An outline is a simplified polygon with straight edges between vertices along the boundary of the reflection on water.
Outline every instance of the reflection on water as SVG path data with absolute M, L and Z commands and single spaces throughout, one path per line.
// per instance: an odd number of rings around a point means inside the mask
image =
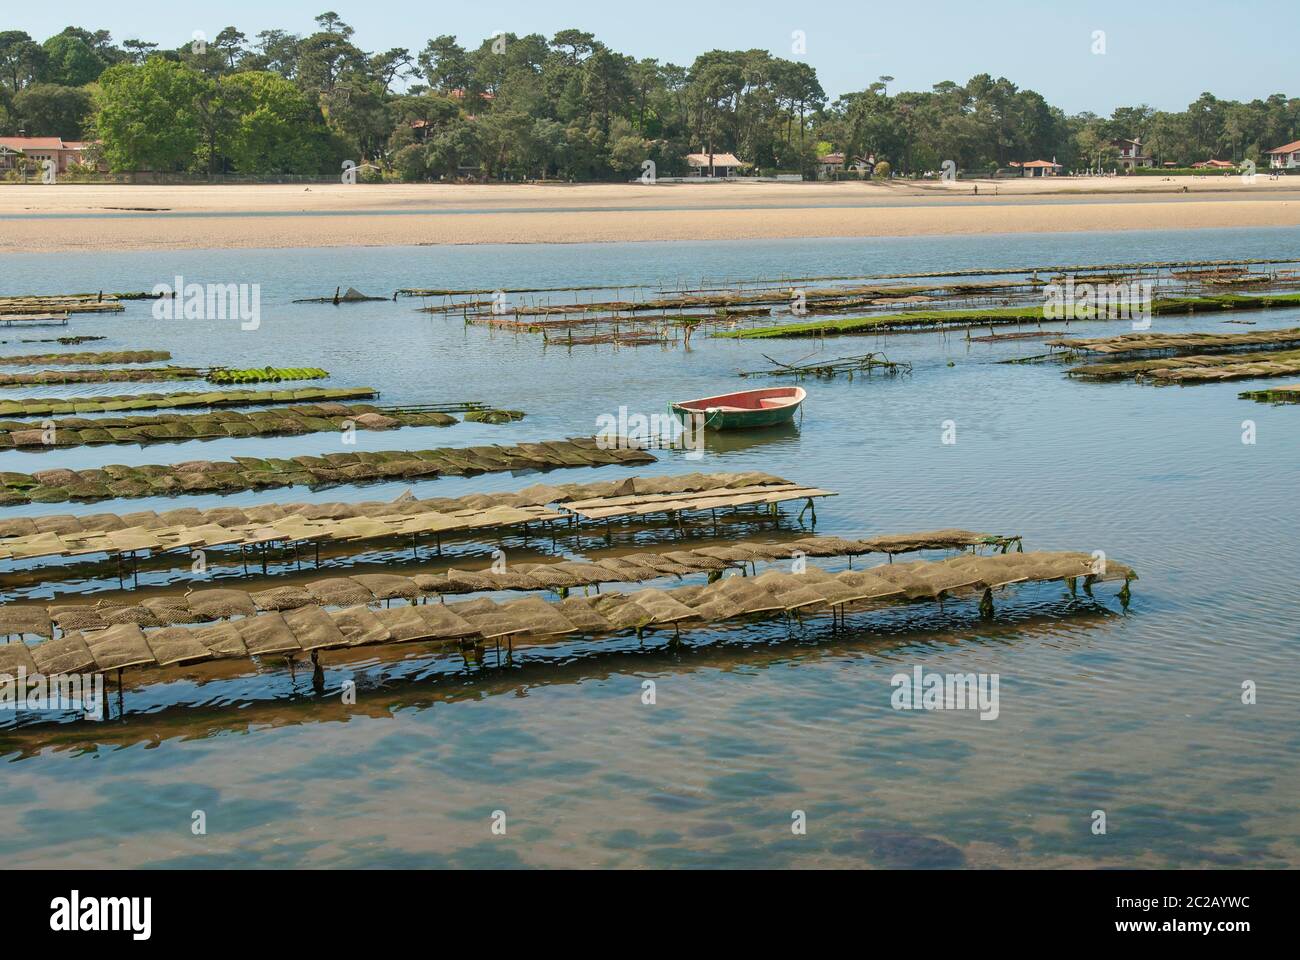
M 707 452 L 714 454 L 725 454 L 748 450 L 767 445 L 789 445 L 797 442 L 800 435 L 799 423 L 795 422 L 760 428 L 737 430 L 704 430 L 704 445 Z
M 644 637 L 558 638 L 516 639 L 513 656 L 497 658 L 490 649 L 478 660 L 471 651 L 419 642 L 321 653 L 324 691 L 313 690 L 310 667 L 288 666 L 282 657 L 263 657 L 251 668 L 248 661 L 224 661 L 126 676 L 122 690 L 110 685 L 107 723 L 66 714 L 27 712 L 8 731 L 9 760 L 31 759 L 46 749 L 61 751 L 160 743 L 167 739 L 207 737 L 230 731 L 246 732 L 262 727 L 351 720 L 355 716 L 386 717 L 401 709 L 424 710 L 440 704 L 504 695 L 521 696 L 554 685 L 608 680 L 624 673 L 671 667 L 675 672 L 771 668 L 774 664 L 811 663 L 837 657 L 874 656 L 886 662 L 904 647 L 932 644 L 1009 643 L 1042 634 L 1086 636 L 1088 628 L 1117 615 L 1118 604 L 1103 597 L 1065 597 L 1059 584 L 1028 591 L 1005 609 L 995 625 L 977 632 L 978 612 L 975 602 L 949 601 L 943 610 L 933 607 L 891 607 L 851 613 L 842 626 L 823 614 L 793 618 L 753 617 L 750 621 L 695 627 L 679 634 L 670 629 L 646 631 Z M 344 684 L 356 684 L 356 703 L 344 703 Z
M 1069 382 L 1058 365 L 1000 365 L 995 361 L 1043 352 L 1034 339 L 970 344 L 957 332 L 873 338 L 826 346 L 826 356 L 877 349 L 914 365 L 910 377 L 810 381 L 804 421 L 766 434 L 709 436 L 702 461 L 668 450 L 653 467 L 553 473 L 559 483 L 698 470 L 764 470 L 839 492 L 818 506 L 818 533 L 856 536 L 953 526 L 1024 535 L 1027 548 L 1102 550 L 1141 573 L 1127 616 L 1103 589 L 1096 604 L 1067 598 L 1059 586 L 1022 590 L 986 624 L 968 602 L 855 618 L 835 632 L 827 619 L 765 620 L 685 633 L 679 647 L 659 636 L 531 647 L 501 670 L 414 648 L 327 654 L 325 696 L 312 693 L 309 673 L 278 664 L 167 674 L 165 684 L 126 687 L 127 719 L 0 729 L 0 864 L 22 865 L 285 866 L 1296 866 L 1296 688 L 1286 680 L 1294 658 L 1294 492 L 1300 473 L 1294 409 L 1238 401 L 1239 383 L 1173 388 Z M 358 434 L 358 450 L 506 442 L 592 433 L 601 413 L 663 411 L 668 400 L 735 390 L 739 371 L 803 356 L 818 345 L 692 340 L 692 349 L 545 349 L 536 337 L 490 331 L 414 311 L 415 302 L 325 306 L 288 303 L 344 282 L 375 292 L 403 287 L 704 281 L 700 273 L 738 276 L 905 272 L 1004 265 L 1269 256 L 1300 241 L 1296 229 L 1079 236 L 336 251 L 275 251 L 7 258 L 2 292 L 148 288 L 180 272 L 194 282 L 262 282 L 264 328 L 247 334 L 212 323 L 156 323 L 142 303 L 122 315 L 74 319 L 75 334 L 104 334 L 102 349 L 169 348 L 179 363 L 323 365 L 335 384 L 378 386 L 389 403 L 475 398 L 529 412 L 521 423 Z M 0 470 L 331 452 L 335 437 L 310 435 L 258 440 L 0 454 Z M 995 722 L 964 711 L 893 711 L 889 678 L 920 664 L 927 671 L 999 675 L 1002 707 Z M 538 478 L 495 475 L 322 491 L 271 491 L 182 498 L 186 506 L 365 499 L 517 489 Z M 503 541 L 510 557 L 581 556 L 675 542 L 666 529 L 548 543 Z M 460 544 L 438 562 L 382 546 L 355 559 L 326 558 L 328 569 L 408 571 L 418 564 L 486 565 L 492 544 Z M 120 587 L 70 560 L 57 581 L 6 571 L 5 590 L 36 598 Z M 174 508 L 181 498 L 20 507 L 5 516 Z M 142 569 L 141 596 L 189 585 L 171 561 Z M 1159 330 L 1222 329 L 1213 317 L 1160 318 Z M 1300 324 L 1300 310 L 1259 314 L 1256 329 Z M 345 678 L 357 681 L 357 705 L 345 708 L 337 695 Z M 492 810 L 508 812 L 507 836 L 489 833 Z M 1107 810 L 1108 835 L 1090 833 L 1094 809 Z M 791 811 L 807 812 L 808 835 L 791 834 Z M 738 535 L 793 536 L 787 528 L 740 529 Z M 207 812 L 208 835 L 189 832 L 196 809 Z M 226 562 L 221 585 L 239 585 L 243 571 Z M 1258 684 L 1257 704 L 1242 704 L 1242 682 Z M 1255 421 L 1257 443 L 1242 444 L 1242 420 Z M 945 421 L 955 423 L 956 444 L 941 443 Z M 65 396 L 68 387 L 11 392 Z

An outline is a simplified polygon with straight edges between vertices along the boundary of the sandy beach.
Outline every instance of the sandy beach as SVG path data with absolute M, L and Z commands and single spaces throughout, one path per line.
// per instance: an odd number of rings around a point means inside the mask
M 1173 178 L 1150 177 L 899 183 L 782 183 L 724 182 L 687 184 L 355 185 L 336 184 L 180 186 L 0 185 L 0 252 L 35 252 L 219 248 L 278 248 L 499 243 L 546 243 L 900 236 L 1280 226 L 1300 225 L 1300 180 L 1209 176 Z

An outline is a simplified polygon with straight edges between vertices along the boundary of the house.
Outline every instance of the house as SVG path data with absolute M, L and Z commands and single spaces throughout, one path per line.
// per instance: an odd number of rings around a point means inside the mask
M 686 156 L 687 163 L 690 168 L 690 176 L 722 178 L 734 176 L 746 164 L 730 153 L 691 153 Z
M 91 144 L 83 141 L 65 141 L 57 137 L 0 137 L 0 172 L 17 168 L 19 155 L 40 165 L 44 160 L 54 160 L 56 173 L 62 174 L 67 171 L 69 164 L 83 162 L 85 152 Z
M 1154 161 L 1152 157 L 1143 153 L 1143 148 L 1140 140 L 1120 138 L 1109 141 L 1118 152 L 1118 169 L 1127 170 L 1142 167 L 1154 167 Z
M 1221 169 L 1225 170 L 1234 169 L 1238 166 L 1234 162 L 1215 159 L 1209 159 L 1202 161 L 1191 164 L 1193 169 Z
M 1057 176 L 1063 168 L 1062 165 L 1054 161 L 1038 160 L 1026 161 L 1028 162 L 1011 161 L 1010 166 L 1021 170 L 1021 176 Z
M 826 180 L 845 169 L 845 155 L 841 152 L 832 152 L 818 159 L 818 177 Z
M 1300 168 L 1300 139 L 1272 150 L 1267 151 L 1270 161 L 1270 167 L 1274 169 L 1293 169 Z

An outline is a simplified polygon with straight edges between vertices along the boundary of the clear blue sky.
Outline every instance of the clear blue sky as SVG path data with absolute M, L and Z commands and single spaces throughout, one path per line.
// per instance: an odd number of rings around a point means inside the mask
M 578 0 L 550 4 L 527 0 L 457 3 L 402 0 L 363 4 L 324 0 L 226 0 L 222 3 L 188 4 L 167 0 L 130 0 L 120 3 L 63 0 L 59 3 L 9 4 L 0 18 L 0 29 L 24 29 L 39 41 L 69 25 L 111 30 L 116 40 L 139 38 L 177 46 L 201 28 L 209 37 L 231 24 L 250 36 L 273 26 L 304 34 L 314 29 L 312 16 L 331 8 L 355 28 L 357 45 L 370 51 L 399 46 L 419 49 L 429 37 L 450 32 L 468 46 L 498 31 L 551 34 L 567 26 L 588 30 L 619 52 L 689 65 L 695 54 L 710 49 L 764 48 L 779 56 L 791 56 L 791 33 L 801 29 L 807 36 L 807 55 L 829 96 L 860 89 L 884 74 L 896 77 L 889 89 L 927 89 L 940 80 L 963 81 L 983 71 L 1034 89 L 1070 113 L 1086 110 L 1107 114 L 1116 106 L 1146 103 L 1161 109 L 1182 109 L 1206 89 L 1221 97 L 1244 100 L 1279 92 L 1300 96 L 1297 44 L 1300 33 L 1299 0 L 1027 0 L 1004 2 L 925 0 L 873 2 L 829 0 L 799 4 L 783 0 Z M 1092 54 L 1093 31 L 1105 31 L 1106 54 Z

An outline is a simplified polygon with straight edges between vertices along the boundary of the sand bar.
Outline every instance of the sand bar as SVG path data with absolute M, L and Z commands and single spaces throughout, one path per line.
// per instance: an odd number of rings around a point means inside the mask
M 1205 177 L 1150 177 L 901 183 L 760 183 L 524 185 L 237 185 L 205 186 L 0 185 L 0 252 L 112 251 L 190 248 L 272 248 L 496 243 L 544 243 L 981 234 L 1277 226 L 1300 226 L 1300 178 Z

